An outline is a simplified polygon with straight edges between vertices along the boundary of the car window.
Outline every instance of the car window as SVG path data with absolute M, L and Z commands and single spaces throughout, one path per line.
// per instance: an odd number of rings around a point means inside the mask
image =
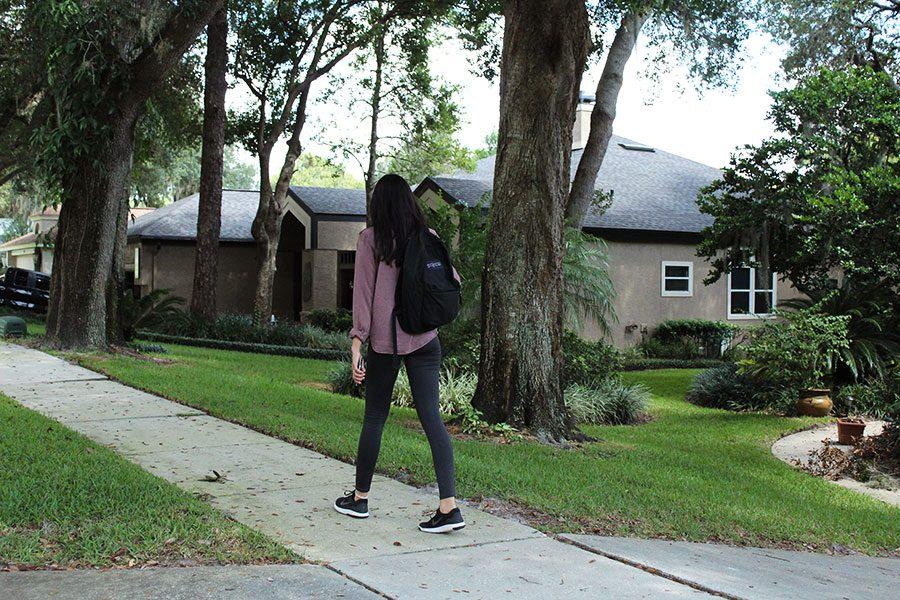
M 27 287 L 28 272 L 23 270 L 14 271 L 14 276 L 13 285 Z

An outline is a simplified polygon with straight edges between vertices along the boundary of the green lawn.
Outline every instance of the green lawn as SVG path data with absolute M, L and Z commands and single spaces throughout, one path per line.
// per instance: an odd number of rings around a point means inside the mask
M 553 518 L 544 527 L 550 530 L 585 531 L 696 540 L 719 540 L 751 544 L 826 547 L 837 543 L 870 553 L 895 551 L 900 545 L 900 511 L 790 468 L 770 455 L 770 444 L 781 435 L 811 425 L 815 420 L 729 412 L 700 408 L 684 402 L 683 395 L 696 370 L 665 370 L 626 373 L 626 380 L 647 384 L 653 391 L 652 422 L 639 426 L 587 427 L 585 431 L 602 440 L 571 451 L 531 443 L 499 444 L 487 441 L 455 440 L 459 495 L 466 497 L 498 497 L 537 509 Z M 362 401 L 308 387 L 309 382 L 321 382 L 334 363 L 215 350 L 171 346 L 170 365 L 119 356 L 86 355 L 81 361 L 129 384 L 155 392 L 223 418 L 236 421 L 348 461 L 353 460 L 363 412 Z M 416 422 L 412 409 L 394 409 L 386 430 L 378 471 L 393 476 L 401 472 L 413 482 L 423 484 L 434 479 L 429 451 L 424 435 L 405 425 Z
M 297 557 L 264 536 L 229 519 L 201 501 L 123 459 L 111 451 L 0 394 L 0 564 L 39 566 L 101 566 L 126 565 L 133 559 L 138 566 L 152 560 L 164 564 L 186 559 L 201 563 L 227 562 L 294 561 Z

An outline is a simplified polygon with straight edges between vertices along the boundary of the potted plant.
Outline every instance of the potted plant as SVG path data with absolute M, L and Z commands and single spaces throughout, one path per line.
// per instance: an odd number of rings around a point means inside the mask
M 865 422 L 862 418 L 851 416 L 838 418 L 838 444 L 845 445 L 854 445 L 860 441 L 864 436 L 866 426 Z M 848 401 L 852 402 L 852 398 L 848 397 Z
M 740 372 L 758 378 L 782 389 L 797 391 L 798 397 L 796 408 L 800 415 L 821 417 L 827 415 L 832 407 L 830 391 L 826 386 L 832 375 L 834 361 L 839 352 L 848 346 L 847 333 L 847 317 L 823 315 L 812 310 L 793 312 L 776 311 L 783 320 L 769 321 L 756 328 L 751 335 L 751 342 L 746 350 L 747 357 L 739 362 Z

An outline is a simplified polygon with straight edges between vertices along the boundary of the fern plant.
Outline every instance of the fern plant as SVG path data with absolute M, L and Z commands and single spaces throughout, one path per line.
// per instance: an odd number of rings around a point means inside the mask
M 884 378 L 896 363 L 900 348 L 900 325 L 895 308 L 896 295 L 886 282 L 864 287 L 856 287 L 849 278 L 844 278 L 840 286 L 826 293 L 813 293 L 812 297 L 794 298 L 781 302 L 779 306 L 795 311 L 814 311 L 831 316 L 845 316 L 849 318 L 847 328 L 848 346 L 840 351 L 838 357 L 839 365 L 857 381 L 872 377 Z
M 170 289 L 162 289 L 154 290 L 137 299 L 130 290 L 125 292 L 120 303 L 123 332 L 124 337 L 126 341 L 131 341 L 134 337 L 136 330 L 140 328 L 151 328 L 170 318 L 177 318 L 180 313 L 180 309 L 185 300 L 172 294 Z

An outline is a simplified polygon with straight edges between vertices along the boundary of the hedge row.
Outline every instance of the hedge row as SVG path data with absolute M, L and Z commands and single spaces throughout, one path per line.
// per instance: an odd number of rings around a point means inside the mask
M 304 358 L 327 360 L 346 360 L 350 354 L 346 351 L 303 347 L 241 342 L 185 337 L 162 334 L 142 330 L 137 333 L 138 338 L 149 341 L 226 350 L 297 357 Z
M 687 368 L 702 369 L 715 367 L 724 364 L 724 361 L 716 359 L 679 359 L 657 358 L 641 358 L 637 359 L 628 359 L 622 362 L 621 370 L 626 371 L 679 368 Z

